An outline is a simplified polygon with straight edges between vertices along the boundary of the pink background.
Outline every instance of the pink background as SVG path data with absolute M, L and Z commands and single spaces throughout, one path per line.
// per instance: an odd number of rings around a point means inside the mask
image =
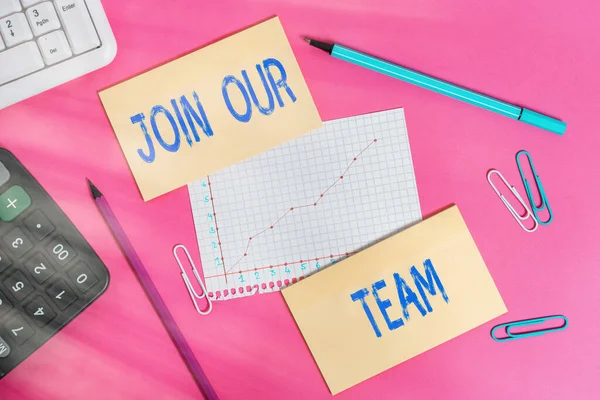
M 274 15 L 279 14 L 323 120 L 404 106 L 424 216 L 455 202 L 459 205 L 510 313 L 335 396 L 338 400 L 444 398 L 468 399 L 549 398 L 589 399 L 597 397 L 597 380 L 600 370 L 597 323 L 600 246 L 598 163 L 600 94 L 598 17 L 600 10 L 598 1 L 520 0 L 489 1 L 473 0 L 291 0 L 285 1 L 103 0 L 120 49 L 115 61 L 108 67 L 0 111 L 0 144 L 15 153 L 68 214 L 110 269 L 113 279 L 107 292 L 83 314 L 0 383 L 0 399 L 196 399 L 202 397 L 88 194 L 85 177 L 90 177 L 106 195 L 222 399 L 326 399 L 331 397 L 279 293 L 217 303 L 211 316 L 201 318 L 193 310 L 170 251 L 175 243 L 185 243 L 199 261 L 187 191 L 185 187 L 145 204 L 141 198 L 96 93 L 100 89 Z M 331 58 L 304 44 L 303 34 L 335 41 L 568 121 L 567 135 L 561 137 Z M 555 222 L 533 234 L 523 233 L 488 185 L 484 176 L 489 168 L 499 168 L 524 196 L 513 157 L 520 148 L 531 152 L 555 213 Z M 489 338 L 489 330 L 496 323 L 551 314 L 566 314 L 571 325 L 563 332 L 500 344 Z

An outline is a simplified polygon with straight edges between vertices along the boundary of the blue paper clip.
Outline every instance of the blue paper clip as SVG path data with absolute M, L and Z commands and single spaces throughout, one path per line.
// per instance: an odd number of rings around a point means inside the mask
M 491 336 L 495 341 L 500 342 L 519 339 L 527 337 L 537 336 L 552 332 L 563 330 L 567 328 L 568 324 L 568 320 L 566 316 L 562 315 L 551 316 L 510 322 L 498 325 L 492 328 L 491 333 L 490 331 Z M 561 326 L 534 330 L 518 333 L 511 332 L 511 329 L 543 323 L 550 320 L 554 320 L 559 319 L 563 320 L 563 324 Z M 505 337 L 496 337 L 495 332 L 499 329 L 503 329 L 507 336 Z
M 553 219 L 553 214 L 544 189 L 539 176 L 536 171 L 532 161 L 531 156 L 526 150 L 520 150 L 516 156 L 516 160 L 519 172 L 524 185 L 527 196 L 532 209 L 534 218 L 542 225 L 547 225 L 551 223 Z M 528 160 L 530 168 L 535 180 L 536 186 L 540 195 L 541 202 L 540 207 L 536 205 L 529 183 L 522 169 L 519 156 L 523 154 L 526 156 Z M 543 209 L 547 209 L 549 216 L 548 220 L 543 221 L 538 217 L 538 212 L 545 210 Z

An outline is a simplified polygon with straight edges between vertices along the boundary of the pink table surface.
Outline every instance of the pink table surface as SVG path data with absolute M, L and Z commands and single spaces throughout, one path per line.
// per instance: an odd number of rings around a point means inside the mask
M 120 48 L 116 60 L 108 67 L 0 111 L 0 144 L 18 156 L 73 220 L 109 268 L 113 279 L 106 293 L 84 313 L 0 383 L 0 399 L 200 399 L 201 395 L 88 194 L 85 177 L 91 178 L 105 194 L 222 399 L 329 399 L 329 393 L 280 293 L 216 303 L 212 315 L 202 318 L 194 312 L 170 251 L 175 243 L 185 243 L 200 262 L 186 187 L 144 204 L 97 96 L 96 91 L 274 15 L 279 14 L 323 120 L 397 107 L 405 107 L 423 215 L 429 215 L 453 202 L 459 205 L 507 306 L 509 313 L 336 396 L 340 399 L 585 399 L 598 398 L 597 381 L 600 370 L 597 324 L 599 295 L 600 235 L 598 168 L 600 91 L 598 18 L 600 7 L 598 1 L 520 0 L 491 1 L 471 0 L 328 0 L 281 1 L 103 0 Z M 567 135 L 560 137 L 331 58 L 304 44 L 303 34 L 336 41 L 475 89 L 567 120 Z M 529 149 L 544 182 L 556 220 L 532 235 L 521 231 L 485 181 L 486 171 L 495 166 L 524 194 L 513 158 L 519 149 Z M 489 330 L 495 323 L 550 314 L 566 314 L 571 324 L 564 332 L 500 344 L 489 338 Z

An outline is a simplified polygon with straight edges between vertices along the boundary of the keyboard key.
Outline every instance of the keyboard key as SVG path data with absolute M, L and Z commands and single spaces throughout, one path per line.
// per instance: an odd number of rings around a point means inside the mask
M 1 251 L 0 252 L 0 273 L 4 271 L 7 267 L 11 265 L 12 263 L 8 257 Z
M 7 47 L 4 44 L 3 40 L 2 39 L 0 35 L 0 51 L 4 50 Z
M 35 42 L 28 42 L 19 46 L 0 52 L 0 64 L 3 68 L 0 68 L 0 85 L 14 80 L 43 68 L 44 66 L 44 62 L 39 51 L 38 47 Z
M 68 275 L 79 290 L 84 293 L 88 290 L 99 281 L 97 278 L 84 262 L 78 262 L 68 273 Z
M 17 271 L 8 278 L 4 280 L 4 285 L 17 301 L 21 301 L 23 299 L 35 290 L 31 284 L 20 271 Z
M 47 251 L 48 250 L 53 260 L 57 262 L 61 266 L 66 265 L 72 258 L 76 256 L 75 252 L 68 244 L 65 239 L 61 236 L 56 236 L 47 247 Z
M 60 23 L 53 4 L 47 1 L 30 8 L 26 10 L 26 14 L 33 32 L 36 37 L 60 28 Z
M 38 43 L 44 60 L 47 65 L 51 65 L 64 60 L 72 56 L 72 53 L 65 35 L 63 31 L 54 31 L 38 39 Z
M 4 295 L 0 292 L 0 317 L 1 317 L 7 313 L 12 307 L 12 306 Z
M 94 26 L 85 4 L 83 0 L 56 0 L 55 4 L 67 35 L 70 44 L 74 54 L 79 54 L 97 47 L 101 44 Z
M 24 13 L 17 13 L 4 18 L 0 20 L 0 32 L 4 39 L 6 46 L 11 47 L 29 40 L 33 40 L 33 35 Z
M 21 186 L 13 186 L 0 196 L 0 219 L 6 222 L 10 222 L 28 207 L 31 205 L 31 199 Z M 0 65 L 2 65 L 2 69 L 0 71 L 5 67 L 1 60 L 1 56 L 6 53 L 0 53 Z M 16 61 L 12 61 L 13 63 L 17 63 Z M 32 43 L 35 47 L 35 43 Z M 30 43 L 23 45 L 24 46 Z M 12 51 L 10 50 L 6 52 Z
M 34 330 L 26 322 L 21 316 L 17 315 L 7 323 L 6 322 L 5 327 L 9 337 L 14 340 L 18 344 L 22 344 L 34 335 Z
M 5 243 L 15 256 L 16 258 L 20 257 L 32 248 L 33 248 L 32 242 L 25 236 L 23 232 L 19 227 L 15 227 L 7 234 L 2 238 Z
M 28 229 L 33 235 L 37 240 L 42 240 L 55 229 L 54 227 L 47 218 L 40 210 L 35 210 L 30 216 L 26 218 L 24 222 Z
M 42 2 L 44 0 L 21 0 L 22 5 L 24 8 L 29 7 L 38 3 Z
M 11 351 L 10 347 L 2 337 L 0 337 L 0 359 L 8 357 L 10 355 Z
M 0 186 L 4 185 L 10 178 L 10 173 L 3 163 L 0 162 Z M 0 41 L 1 43 L 1 38 Z M 1 47 L 0 49 L 1 51 Z
M 54 302 L 60 309 L 60 310 L 64 310 L 72 303 L 77 299 L 76 295 L 74 293 L 66 283 L 65 281 L 60 280 L 47 290 L 48 295 L 51 297 Z
M 21 5 L 20 5 L 18 0 L 1 0 L 0 3 L 0 17 L 3 17 L 19 11 L 21 11 Z
M 34 300 L 24 307 L 28 315 L 41 327 L 45 325 L 54 318 L 56 314 L 46 302 L 40 297 L 36 297 Z
M 41 254 L 37 254 L 32 258 L 25 262 L 25 267 L 31 274 L 38 283 L 42 283 L 55 273 L 54 269 L 44 258 Z

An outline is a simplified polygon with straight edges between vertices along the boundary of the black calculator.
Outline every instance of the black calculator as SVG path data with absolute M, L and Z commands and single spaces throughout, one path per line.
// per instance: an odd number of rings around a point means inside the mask
M 8 150 L 0 148 L 0 379 L 10 372 L 72 320 L 104 292 L 109 284 L 109 274 L 106 267 L 78 230 L 36 180 Z

